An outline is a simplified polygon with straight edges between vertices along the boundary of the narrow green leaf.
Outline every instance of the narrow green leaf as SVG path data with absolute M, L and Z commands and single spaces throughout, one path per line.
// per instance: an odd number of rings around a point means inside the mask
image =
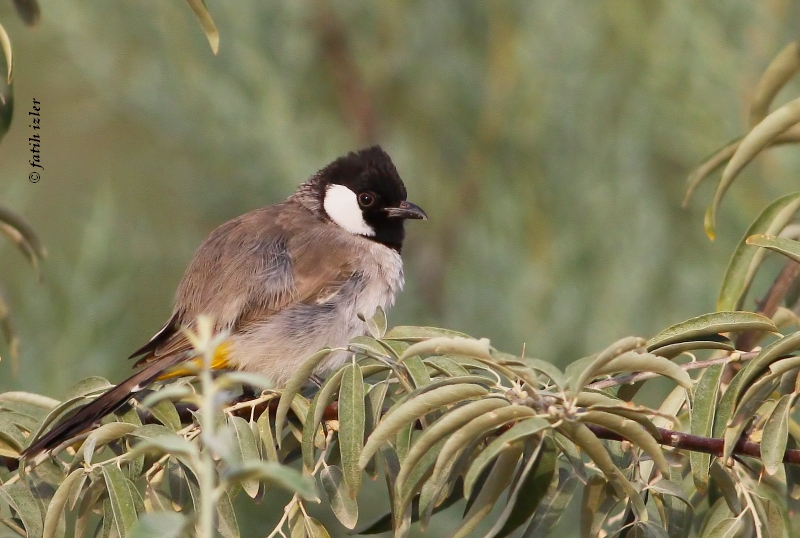
M 472 505 L 459 526 L 453 534 L 453 538 L 462 538 L 467 535 L 489 514 L 502 493 L 508 486 L 521 456 L 523 449 L 523 443 L 517 442 L 509 449 L 501 453 L 498 458 Z
M 417 342 L 436 337 L 455 337 L 470 338 L 469 335 L 456 331 L 433 327 L 401 326 L 396 326 L 389 330 L 384 336 L 383 340 L 398 340 L 408 342 Z
M 304 499 L 312 501 L 318 500 L 314 485 L 297 471 L 289 467 L 277 463 L 248 460 L 239 465 L 232 466 L 225 470 L 222 475 L 225 480 L 233 482 L 251 479 L 261 480 L 297 494 Z
M 652 351 L 656 355 L 671 359 L 683 353 L 698 350 L 724 350 L 730 352 L 734 351 L 735 347 L 729 338 L 719 335 L 709 335 L 683 342 L 679 342 L 662 346 Z
M 510 405 L 506 398 L 491 397 L 474 401 L 455 408 L 446 413 L 429 427 L 423 433 L 413 444 L 406 456 L 397 479 L 398 484 L 403 484 L 407 481 L 411 471 L 422 458 L 438 442 L 461 428 L 473 420 L 502 407 L 506 407 Z
M 378 340 L 377 340 L 371 336 L 357 336 L 350 341 L 348 348 L 352 351 L 368 357 L 381 358 L 388 361 L 393 359 L 391 351 Z
M 19 483 L 0 485 L 0 498 L 4 501 L 15 511 L 23 526 L 28 536 L 33 537 L 41 536 L 43 532 L 43 521 L 41 512 L 39 506 L 30 489 L 23 484 Z
M 330 348 L 324 348 L 316 353 L 310 358 L 301 364 L 287 382 L 281 394 L 275 419 L 276 437 L 278 441 L 279 448 L 283 437 L 283 426 L 294 399 L 302 387 L 310 378 L 314 371 L 331 352 Z
M 470 338 L 441 336 L 421 341 L 414 344 L 407 348 L 400 358 L 401 362 L 407 358 L 417 355 L 428 355 L 435 354 L 439 355 L 450 354 L 457 354 L 492 360 L 490 341 L 485 338 L 478 340 Z
M 443 386 L 410 399 L 394 409 L 391 414 L 387 415 L 368 439 L 359 460 L 359 467 L 363 469 L 371 458 L 382 444 L 397 434 L 401 428 L 430 412 L 444 406 L 486 395 L 489 391 L 485 387 L 468 383 Z
M 473 461 L 464 479 L 464 491 L 465 497 L 470 497 L 477 479 L 489 463 L 506 451 L 514 448 L 520 441 L 524 441 L 550 428 L 550 424 L 547 420 L 537 417 L 531 417 L 518 422 L 487 445 Z
M 631 351 L 614 358 L 594 372 L 594 376 L 598 376 L 617 373 L 625 371 L 638 372 L 653 372 L 670 378 L 685 388 L 692 388 L 693 382 L 688 373 L 679 366 L 668 359 L 649 353 L 640 353 Z
M 455 360 L 449 357 L 443 356 L 433 356 L 423 360 L 424 364 L 429 365 L 445 375 L 453 377 L 470 375 L 470 371 Z M 480 365 L 482 370 L 487 369 L 480 362 L 474 361 L 476 364 Z M 469 356 L 464 359 L 470 360 Z
M 553 480 L 558 462 L 558 453 L 554 443 L 550 437 L 545 437 L 527 461 L 517 484 L 512 486 L 506 508 L 485 538 L 504 538 L 524 524 L 537 510 L 541 501 L 545 498 Z
M 636 337 L 626 337 L 616 342 L 601 352 L 588 364 L 586 368 L 581 370 L 573 382 L 570 382 L 570 387 L 575 394 L 580 393 L 588 382 L 597 376 L 599 372 L 610 362 L 614 359 L 628 352 L 631 352 L 644 346 L 646 340 Z
M 7 416 L 0 414 L 0 439 L 6 443 L 18 453 L 22 450 L 22 447 L 25 443 L 25 438 L 22 432 Z
M 742 379 L 741 383 L 737 388 L 736 397 L 736 401 L 739 401 L 744 391 L 748 389 L 752 381 L 759 377 L 763 372 L 769 368 L 771 364 L 779 360 L 786 355 L 800 349 L 800 331 L 799 331 L 782 338 L 774 342 L 760 352 L 757 357 L 748 363 L 742 371 Z
M 238 458 L 241 463 L 246 463 L 252 461 L 260 461 L 260 457 L 256 441 L 247 421 L 241 417 L 233 416 L 229 418 L 229 422 L 233 427 L 235 432 L 238 448 Z M 241 482 L 242 488 L 249 497 L 254 498 L 258 495 L 260 485 L 257 479 L 243 479 Z
M 724 370 L 724 365 L 714 365 L 704 371 L 693 391 L 693 396 L 690 408 L 690 433 L 702 437 L 712 437 L 714 420 L 716 410 L 720 384 Z M 706 493 L 708 486 L 708 471 L 711 459 L 711 455 L 693 451 L 689 455 L 690 465 L 695 486 L 699 493 Z
M 793 523 L 789 516 L 790 512 L 786 510 L 787 498 L 785 491 L 776 491 L 782 484 L 773 485 L 764 480 L 758 482 L 753 499 L 757 506 L 760 504 L 763 508 L 763 516 L 761 516 L 765 523 L 767 534 L 770 538 L 775 538 L 787 536 L 787 531 L 793 529 Z
M 313 420 L 313 415 L 318 404 L 320 393 L 319 390 L 315 395 L 311 403 L 303 430 L 301 443 L 302 459 L 305 470 L 311 474 L 316 464 L 316 448 L 325 448 L 320 441 L 324 441 L 324 432 L 318 423 Z
M 278 457 L 276 443 L 272 430 L 272 426 L 270 422 L 270 414 L 269 409 L 266 409 L 257 420 L 257 425 L 263 445 L 266 459 L 272 462 L 278 462 Z
M 385 311 L 379 305 L 375 313 L 372 318 L 366 319 L 365 320 L 369 334 L 377 340 L 381 338 L 385 335 L 388 324 Z
M 340 390 L 344 373 L 344 369 L 339 369 L 326 378 L 314 400 L 317 404 L 311 403 L 310 413 L 313 408 L 313 422 L 309 425 L 314 426 L 319 425 L 323 418 L 325 411 L 328 407 L 335 399 Z
M 410 377 L 413 382 L 415 387 L 419 388 L 428 384 L 432 381 L 428 371 L 427 367 L 419 356 L 412 356 L 403 361 L 403 365 L 408 372 Z
M 179 400 L 193 394 L 191 386 L 185 383 L 179 383 L 163 387 L 158 390 L 153 392 L 146 397 L 141 403 L 142 407 L 151 408 L 155 406 L 163 400 Z
M 195 14 L 203 29 L 213 53 L 218 55 L 219 45 L 219 33 L 211 16 L 207 8 L 204 0 L 187 0 L 187 2 Z
M 525 358 L 522 359 L 524 363 L 535 371 L 546 376 L 560 389 L 565 387 L 567 382 L 565 374 L 554 365 L 546 361 L 532 358 Z
M 770 145 L 774 139 L 784 133 L 787 129 L 800 122 L 800 99 L 796 99 L 784 105 L 768 115 L 749 132 L 745 135 L 723 171 L 722 176 L 709 209 L 706 227 L 709 237 L 713 238 L 716 215 L 718 207 L 725 192 L 744 167 L 764 149 Z
M 557 486 L 545 496 L 539 505 L 530 522 L 519 538 L 535 538 L 548 535 L 554 526 L 558 524 L 566 508 L 570 503 L 577 487 L 581 483 L 577 476 L 569 473 L 566 469 L 560 468 L 558 472 Z
M 744 524 L 741 518 L 726 518 L 718 523 L 712 528 L 708 529 L 708 531 L 701 534 L 699 538 L 735 538 L 742 535 L 741 533 L 744 529 Z
M 219 498 L 216 503 L 217 519 L 217 530 L 223 538 L 240 538 L 240 532 L 233 504 L 229 491 L 225 491 Z
M 437 458 L 431 480 L 436 481 L 440 479 L 441 475 L 461 450 L 477 439 L 481 438 L 497 428 L 515 420 L 535 416 L 536 412 L 527 406 L 511 405 L 486 412 L 482 415 L 475 418 L 452 433 L 445 443 Z
M 720 438 L 724 435 L 726 429 L 729 421 L 733 415 L 736 405 L 736 398 L 744 376 L 744 370 L 740 370 L 731 381 L 720 399 L 715 413 L 714 420 L 713 437 Z
M 365 438 L 371 435 L 380 421 L 383 415 L 383 407 L 389 387 L 389 380 L 392 374 L 391 372 L 386 372 L 386 378 L 368 389 L 365 401 Z M 378 471 L 374 457 L 364 469 L 368 476 L 375 480 L 378 475 Z
M 730 471 L 721 465 L 718 459 L 713 461 L 710 467 L 710 475 L 713 480 L 715 485 L 720 489 L 731 513 L 738 514 L 742 511 L 742 507 L 736 488 L 736 482 Z
M 780 399 L 767 420 L 765 424 L 761 442 L 761 454 L 765 469 L 769 474 L 773 475 L 782 467 L 784 454 L 787 446 L 789 423 L 793 403 L 797 394 L 785 394 Z
M 330 535 L 323 525 L 319 521 L 312 517 L 306 516 L 304 522 L 305 528 L 309 538 L 330 538 Z
M 750 331 L 757 330 L 777 332 L 777 329 L 770 319 L 762 315 L 750 312 L 734 311 L 720 311 L 702 315 L 674 325 L 662 331 L 647 341 L 647 350 L 651 352 L 666 345 L 693 340 L 704 337 L 717 335 L 721 333 Z
M 105 483 L 107 487 L 112 509 L 114 524 L 118 536 L 124 538 L 130 535 L 137 520 L 137 516 L 133 497 L 130 490 L 127 479 L 119 468 L 114 463 L 102 466 L 102 471 Z
M 348 486 L 351 497 L 355 498 L 360 488 L 362 476 L 362 469 L 359 465 L 359 458 L 364 446 L 365 414 L 364 385 L 360 367 L 356 364 L 352 364 L 345 367 L 340 392 L 338 412 L 339 424 L 339 442 L 341 461 L 345 482 Z
M 605 446 L 586 425 L 578 422 L 570 421 L 564 421 L 557 429 L 564 435 L 581 448 L 607 478 L 613 478 L 616 474 L 617 468 L 612 459 Z
M 609 490 L 607 481 L 604 477 L 597 475 L 592 475 L 585 486 L 581 498 L 580 514 L 581 532 L 581 536 L 599 536 L 606 521 L 611 511 L 618 502 L 614 497 L 609 497 Z
M 760 380 L 747 390 L 747 400 L 739 403 L 736 408 L 733 416 L 726 427 L 723 438 L 724 440 L 723 461 L 726 461 L 733 453 L 736 444 L 742 435 L 755 417 L 757 410 L 761 407 L 765 400 L 778 386 L 779 380 L 773 377 L 765 376 L 765 378 Z
M 784 255 L 796 262 L 800 263 L 800 242 L 781 237 L 761 234 L 758 234 L 747 237 L 746 244 L 766 248 Z
M 13 58 L 10 38 L 1 23 L 0 25 L 0 47 L 3 52 L 7 66 L 7 73 L 6 80 L 7 84 L 11 84 L 13 77 Z
M 226 388 L 238 385 L 246 385 L 258 389 L 267 389 L 271 388 L 275 385 L 270 378 L 266 376 L 252 372 L 236 371 L 231 371 L 224 374 L 217 378 L 217 383 Z
M 578 415 L 579 420 L 600 425 L 623 436 L 651 458 L 663 474 L 668 475 L 669 471 L 669 466 L 660 446 L 657 440 L 637 422 L 612 413 L 590 410 Z
M 748 122 L 749 127 L 753 128 L 767 116 L 771 105 L 778 93 L 786 84 L 800 69 L 800 43 L 794 40 L 778 53 L 762 75 L 757 85 L 751 100 Z
M 155 418 L 165 426 L 174 431 L 176 431 L 182 428 L 180 417 L 174 404 L 171 400 L 165 399 L 148 408 Z
M 119 422 L 110 422 L 102 425 L 90 433 L 75 458 L 79 460 L 82 452 L 84 462 L 88 465 L 90 465 L 96 448 L 118 439 L 134 431 L 137 427 L 136 425 Z
M 35 406 L 47 410 L 51 410 L 60 403 L 58 400 L 37 394 L 33 393 L 18 391 L 8 391 L 0 394 L 0 402 L 15 402 Z
M 326 466 L 320 471 L 319 476 L 321 484 L 333 512 L 337 519 L 347 528 L 353 530 L 357 524 L 358 516 L 358 505 L 355 499 L 351 497 L 349 489 L 345 483 L 343 474 L 341 468 L 332 465 Z
M 727 268 L 719 294 L 716 308 L 721 311 L 740 309 L 746 294 L 751 284 L 757 270 L 763 260 L 766 253 L 763 249 L 754 249 L 746 244 L 746 239 L 754 234 L 776 235 L 789 223 L 800 207 L 800 192 L 796 192 L 778 199 L 767 206 L 747 230 L 739 242 Z
M 198 458 L 198 451 L 196 446 L 182 436 L 173 433 L 170 435 L 158 435 L 144 440 L 136 444 L 133 450 L 129 453 L 132 457 L 139 454 L 148 453 L 167 453 L 185 458 L 194 459 Z

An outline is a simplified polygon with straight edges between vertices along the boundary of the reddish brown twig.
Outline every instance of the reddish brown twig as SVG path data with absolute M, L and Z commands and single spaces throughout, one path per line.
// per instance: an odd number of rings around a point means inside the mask
M 657 428 L 662 438 L 657 440 L 660 444 L 683 450 L 705 453 L 721 457 L 723 453 L 724 439 L 702 437 L 663 428 Z M 761 459 L 760 445 L 743 437 L 735 445 L 733 455 L 748 456 Z M 587 424 L 597 437 L 608 440 L 622 441 L 627 439 L 618 434 L 601 426 Z M 800 464 L 800 449 L 787 449 L 784 454 L 783 463 Z

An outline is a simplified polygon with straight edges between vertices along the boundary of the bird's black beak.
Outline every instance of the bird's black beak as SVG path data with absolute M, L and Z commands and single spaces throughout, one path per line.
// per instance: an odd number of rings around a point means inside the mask
M 413 219 L 420 219 L 427 220 L 427 215 L 421 208 L 414 204 L 403 200 L 398 207 L 390 207 L 385 209 L 388 216 L 392 218 Z

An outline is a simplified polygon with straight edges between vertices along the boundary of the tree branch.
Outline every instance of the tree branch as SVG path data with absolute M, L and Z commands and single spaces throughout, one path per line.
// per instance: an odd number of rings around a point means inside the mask
M 657 428 L 662 438 L 656 440 L 662 445 L 684 450 L 705 453 L 720 457 L 723 455 L 724 439 L 708 438 L 662 428 Z M 733 454 L 757 458 L 761 458 L 760 445 L 741 437 L 734 447 Z M 609 440 L 619 441 L 628 440 L 617 433 L 598 425 L 586 424 L 598 438 Z M 787 449 L 784 454 L 783 463 L 800 464 L 800 449 Z

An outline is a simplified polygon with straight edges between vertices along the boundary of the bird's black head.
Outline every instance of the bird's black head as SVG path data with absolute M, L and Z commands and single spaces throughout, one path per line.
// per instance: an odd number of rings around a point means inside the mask
M 389 156 L 378 145 L 342 156 L 324 168 L 315 176 L 321 205 L 326 217 L 350 233 L 361 235 L 400 251 L 404 236 L 404 220 L 409 219 L 427 219 L 424 211 L 406 200 L 406 188 Z

